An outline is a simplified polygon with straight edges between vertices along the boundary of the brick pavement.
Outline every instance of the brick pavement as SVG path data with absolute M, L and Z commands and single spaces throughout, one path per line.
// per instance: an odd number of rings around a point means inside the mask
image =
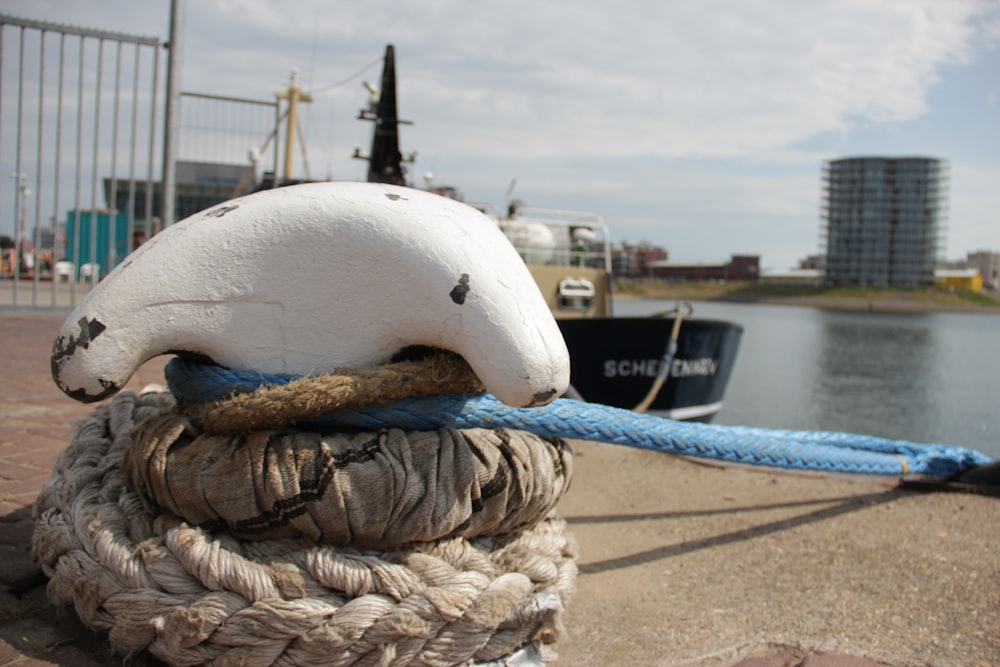
M 126 661 L 112 654 L 105 639 L 84 627 L 72 610 L 53 609 L 45 597 L 45 576 L 30 560 L 30 542 L 33 526 L 30 507 L 43 484 L 48 480 L 58 452 L 69 442 L 72 419 L 89 414 L 91 407 L 68 399 L 55 386 L 48 371 L 51 342 L 68 310 L 26 310 L 0 307 L 0 368 L 3 374 L 0 384 L 0 666 L 68 665 L 80 666 L 129 664 L 138 667 L 160 664 L 149 655 L 133 656 Z M 773 646 L 735 663 L 738 667 L 878 667 L 881 663 L 837 653 L 814 652 L 797 647 Z M 145 364 L 129 384 L 133 390 L 162 380 L 163 358 Z M 632 664 L 625 656 L 620 664 Z M 977 667 L 991 667 L 987 662 Z
M 93 408 L 65 397 L 53 383 L 49 371 L 49 351 L 55 334 L 68 314 L 67 310 L 29 310 L 0 308 L 0 475 L 0 666 L 70 665 L 74 666 L 121 665 L 123 659 L 113 655 L 105 639 L 85 627 L 72 611 L 52 608 L 45 597 L 45 575 L 30 559 L 30 546 L 33 523 L 31 507 L 40 489 L 50 477 L 57 455 L 69 443 L 73 419 L 89 414 Z M 155 382 L 161 382 L 164 359 L 144 365 L 129 386 L 134 389 Z M 132 665 L 157 664 L 150 657 L 128 661 Z

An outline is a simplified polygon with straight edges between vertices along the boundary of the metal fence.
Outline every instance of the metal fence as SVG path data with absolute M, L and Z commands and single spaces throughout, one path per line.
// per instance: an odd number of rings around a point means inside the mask
M 270 165 L 271 169 L 276 171 L 278 166 L 277 158 L 278 128 L 281 118 L 278 100 L 267 101 L 193 92 L 181 92 L 178 137 L 178 160 L 206 162 L 220 162 L 229 164 Z
M 0 14 L 0 174 L 9 178 L 5 187 L 0 181 L 0 242 L 3 248 L 1 305 L 60 306 L 75 303 L 80 282 L 84 290 L 153 231 L 152 198 L 161 160 L 162 119 L 158 114 L 163 95 L 160 77 L 161 40 L 92 29 L 77 28 Z M 113 208 L 114 193 L 126 192 L 129 203 L 121 212 Z M 147 199 L 142 205 L 134 204 L 139 192 Z M 137 209 L 147 213 L 143 218 L 136 218 Z
M 280 112 L 278 100 L 264 101 L 208 94 L 181 92 L 178 106 L 177 149 L 173 167 L 175 178 L 174 206 L 175 220 L 179 220 L 226 200 L 245 194 L 258 186 L 264 174 L 277 168 L 277 147 Z

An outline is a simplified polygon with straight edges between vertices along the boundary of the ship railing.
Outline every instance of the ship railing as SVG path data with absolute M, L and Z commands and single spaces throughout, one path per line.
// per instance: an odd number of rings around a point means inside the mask
M 566 266 L 585 266 L 602 269 L 608 273 L 612 272 L 612 258 L 610 234 L 601 216 L 591 212 L 555 209 L 523 207 L 517 209 L 516 215 L 509 219 L 543 224 L 557 232 L 557 238 L 569 239 L 571 244 L 567 247 L 558 246 L 554 249 L 551 263 Z M 582 238 L 578 231 L 583 229 L 592 231 L 593 237 L 588 239 Z

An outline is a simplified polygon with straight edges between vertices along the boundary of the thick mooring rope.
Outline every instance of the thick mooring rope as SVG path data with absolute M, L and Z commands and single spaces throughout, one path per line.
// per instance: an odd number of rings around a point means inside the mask
M 532 525 L 506 535 L 447 538 L 380 550 L 323 546 L 302 538 L 242 541 L 226 533 L 214 534 L 184 522 L 172 514 L 149 512 L 149 501 L 128 485 L 122 465 L 138 424 L 172 414 L 175 404 L 169 393 L 151 393 L 138 397 L 126 391 L 79 423 L 72 442 L 60 455 L 52 477 L 35 501 L 36 527 L 32 542 L 33 555 L 50 578 L 48 594 L 56 605 L 73 604 L 85 625 L 108 634 L 113 650 L 128 655 L 147 650 L 168 664 L 313 665 L 506 665 L 540 665 L 561 633 L 561 615 L 576 582 L 575 546 L 565 534 L 565 524 L 552 513 Z
M 650 449 L 668 453 L 754 465 L 833 472 L 890 475 L 919 474 L 948 477 L 973 467 L 988 464 L 993 460 L 978 451 L 948 445 L 924 444 L 837 432 L 799 431 L 716 425 L 674 421 L 601 405 L 561 399 L 539 408 L 519 409 L 508 407 L 488 394 L 419 396 L 395 402 L 335 411 L 309 420 L 329 427 L 378 428 L 391 424 L 403 429 L 460 428 L 516 428 L 547 437 L 572 438 Z M 176 359 L 167 364 L 167 381 L 180 398 L 192 401 L 221 400 L 235 392 L 255 391 L 262 386 L 276 388 L 298 379 L 291 376 L 248 374 Z
M 168 414 L 145 419 L 133 432 L 133 445 L 125 451 L 123 465 L 129 486 L 147 500 L 152 511 L 168 511 L 195 525 L 217 529 L 245 540 L 303 536 L 318 544 L 390 549 L 416 541 L 427 542 L 446 538 L 507 534 L 531 527 L 554 510 L 572 477 L 572 453 L 564 441 L 503 429 L 440 429 L 407 432 L 392 428 L 347 433 L 285 428 L 242 435 L 214 435 L 199 432 L 184 415 Z

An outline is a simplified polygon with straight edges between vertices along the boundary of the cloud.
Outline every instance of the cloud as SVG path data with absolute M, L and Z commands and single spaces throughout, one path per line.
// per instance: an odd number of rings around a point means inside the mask
M 321 0 L 297 3 L 295 12 L 272 0 L 209 0 L 185 4 L 183 89 L 267 97 L 298 67 L 307 86 L 319 87 L 341 78 L 379 54 L 387 41 L 397 44 L 402 109 L 421 123 L 420 138 L 435 143 L 422 149 L 451 154 L 531 158 L 577 154 L 610 156 L 735 157 L 782 149 L 824 132 L 841 131 L 859 123 L 893 124 L 912 120 L 927 112 L 927 93 L 942 65 L 966 62 L 974 39 L 998 33 L 997 5 L 973 0 L 899 0 L 805 3 L 792 0 L 711 0 L 699 3 L 668 3 L 652 0 L 574 3 L 573 8 L 527 0 L 483 4 L 445 0 L 417 3 L 371 0 L 332 7 Z M 166 4 L 83 0 L 70 9 L 52 0 L 10 2 L 35 16 L 47 14 L 142 34 L 166 32 Z M 316 102 L 339 106 L 361 99 L 358 88 L 331 91 Z
M 299 68 L 304 87 L 318 92 L 303 113 L 314 177 L 362 178 L 364 164 L 348 159 L 354 147 L 366 148 L 371 127 L 352 120 L 367 97 L 354 73 L 376 62 L 386 43 L 396 44 L 401 116 L 417 123 L 403 128 L 403 150 L 421 152 L 414 172 L 435 171 L 441 181 L 462 187 L 470 199 L 499 203 L 511 178 L 519 178 L 518 192 L 535 205 L 596 209 L 616 218 L 616 238 L 647 239 L 673 246 L 677 257 L 717 256 L 764 246 L 778 268 L 817 248 L 820 165 L 830 155 L 816 147 L 855 149 L 857 136 L 912 125 L 929 117 L 930 91 L 948 74 L 1000 43 L 1000 5 L 989 0 L 829 0 L 706 0 L 694 4 L 654 0 L 580 1 L 571 6 L 527 0 L 492 2 L 364 0 L 332 6 L 325 0 L 297 0 L 293 10 L 274 0 L 202 0 L 185 3 L 182 90 L 267 99 L 287 83 L 291 68 Z M 166 38 L 170 3 L 115 0 L 6 0 L 2 11 L 21 16 Z M 974 239 L 957 229 L 968 222 L 975 234 L 989 233 L 983 222 L 996 207 L 996 196 L 982 178 L 955 180 L 952 247 Z M 996 108 L 996 87 L 985 86 L 979 98 Z M 376 63 L 362 77 L 377 81 Z M 986 171 L 997 162 L 992 154 L 982 161 Z
M 856 122 L 897 123 L 914 119 L 927 111 L 926 95 L 940 65 L 965 61 L 980 5 L 972 2 L 882 2 L 878 3 L 714 2 L 696 4 L 624 1 L 610 11 L 605 3 L 575 4 L 573 11 L 556 10 L 544 3 L 498 3 L 487 8 L 433 4 L 429 15 L 404 8 L 391 13 L 383 32 L 407 35 L 398 41 L 404 105 L 425 124 L 442 119 L 455 132 L 438 134 L 442 152 L 530 158 L 585 153 L 601 155 L 741 156 L 786 146 L 825 131 L 838 130 Z M 370 16 L 381 16 L 377 2 L 357 5 Z M 356 29 L 362 24 L 354 16 L 337 16 L 337 21 Z M 402 34 L 393 30 L 401 23 L 418 28 Z M 376 32 L 380 22 L 372 19 L 368 34 Z

